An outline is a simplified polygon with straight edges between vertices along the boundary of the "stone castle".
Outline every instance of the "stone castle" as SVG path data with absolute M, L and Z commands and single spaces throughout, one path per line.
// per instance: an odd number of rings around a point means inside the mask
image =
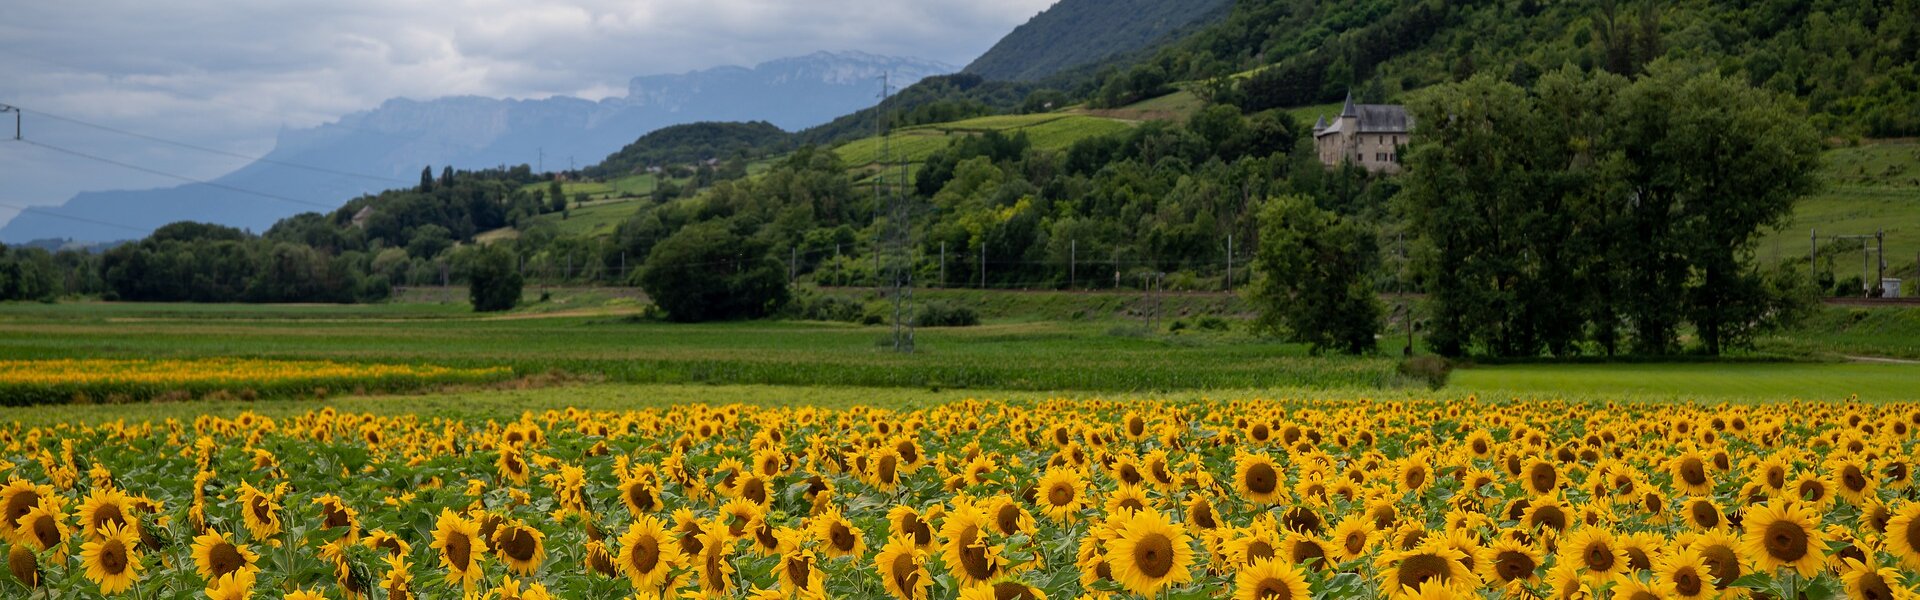
M 1355 104 L 1349 94 L 1339 115 L 1329 124 L 1324 116 L 1318 119 L 1313 130 L 1319 161 L 1328 166 L 1336 166 L 1350 161 L 1370 172 L 1398 173 L 1401 169 L 1399 152 L 1408 142 L 1413 123 L 1404 106 Z

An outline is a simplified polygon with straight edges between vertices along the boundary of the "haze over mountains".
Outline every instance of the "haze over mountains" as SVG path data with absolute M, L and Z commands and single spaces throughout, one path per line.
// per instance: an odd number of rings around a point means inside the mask
M 48 238 L 101 241 L 137 238 L 163 224 L 184 220 L 211 222 L 262 231 L 279 219 L 300 212 L 328 210 L 362 194 L 412 184 L 423 167 L 477 168 L 542 163 L 550 171 L 591 165 L 648 132 L 666 126 L 689 122 L 764 120 L 788 130 L 801 129 L 874 104 L 880 92 L 879 76 L 890 73 L 896 87 L 958 69 L 938 62 L 855 52 L 821 53 L 770 61 L 751 68 L 723 67 L 681 74 L 636 77 L 629 83 L 627 95 L 592 101 L 569 97 L 523 100 L 463 96 L 429 100 L 393 99 L 372 110 L 346 115 L 336 122 L 313 128 L 283 131 L 268 158 L 211 181 L 216 185 L 191 184 L 154 190 L 85 192 L 52 209 L 68 219 L 28 210 L 0 228 L 0 242 L 15 243 Z

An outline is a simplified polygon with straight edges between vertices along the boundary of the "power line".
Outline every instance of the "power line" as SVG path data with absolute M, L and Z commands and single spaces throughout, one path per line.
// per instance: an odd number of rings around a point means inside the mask
M 24 143 L 69 155 L 156 175 L 208 186 L 219 189 L 328 210 L 332 210 L 339 207 L 261 192 L 153 169 L 43 143 L 32 140 L 20 140 Z
M 41 110 L 15 107 L 27 112 L 32 112 L 40 116 L 100 130 L 203 152 L 329 174 L 403 184 L 408 182 L 394 178 L 343 171 L 273 159 L 265 157 L 246 155 L 153 136 L 125 130 L 50 113 Z

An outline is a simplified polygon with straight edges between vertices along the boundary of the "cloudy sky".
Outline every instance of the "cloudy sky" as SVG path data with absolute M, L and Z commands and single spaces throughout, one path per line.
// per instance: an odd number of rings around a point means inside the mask
M 243 158 L 171 145 L 74 123 L 64 118 L 243 156 L 265 155 L 281 127 L 310 127 L 398 96 L 420 99 L 463 94 L 524 98 L 570 95 L 596 99 L 621 93 L 630 77 L 739 65 L 826 50 L 909 56 L 963 65 L 1055 0 L 177 0 L 60 0 L 10 3 L 0 21 L 0 103 L 25 107 L 25 135 L 31 140 L 181 176 L 210 180 L 249 162 Z M 30 145 L 0 140 L 0 223 L 13 216 L 12 206 L 57 204 L 78 191 L 172 186 L 183 181 L 73 157 Z

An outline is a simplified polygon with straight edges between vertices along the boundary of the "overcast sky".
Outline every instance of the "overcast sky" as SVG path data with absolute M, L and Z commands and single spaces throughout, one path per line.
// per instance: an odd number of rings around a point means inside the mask
M 169 0 L 61 0 L 11 3 L 0 13 L 0 103 L 25 106 L 27 138 L 201 180 L 216 177 L 249 162 L 60 122 L 36 111 L 254 157 L 268 152 L 280 127 L 312 127 L 395 96 L 421 99 L 464 94 L 524 98 L 570 95 L 596 99 L 623 93 L 630 77 L 758 62 L 826 50 L 908 56 L 964 65 L 1055 0 Z M 69 157 L 12 141 L 0 141 L 0 205 L 55 204 L 80 191 L 171 186 L 181 181 Z M 15 210 L 0 206 L 0 223 Z

